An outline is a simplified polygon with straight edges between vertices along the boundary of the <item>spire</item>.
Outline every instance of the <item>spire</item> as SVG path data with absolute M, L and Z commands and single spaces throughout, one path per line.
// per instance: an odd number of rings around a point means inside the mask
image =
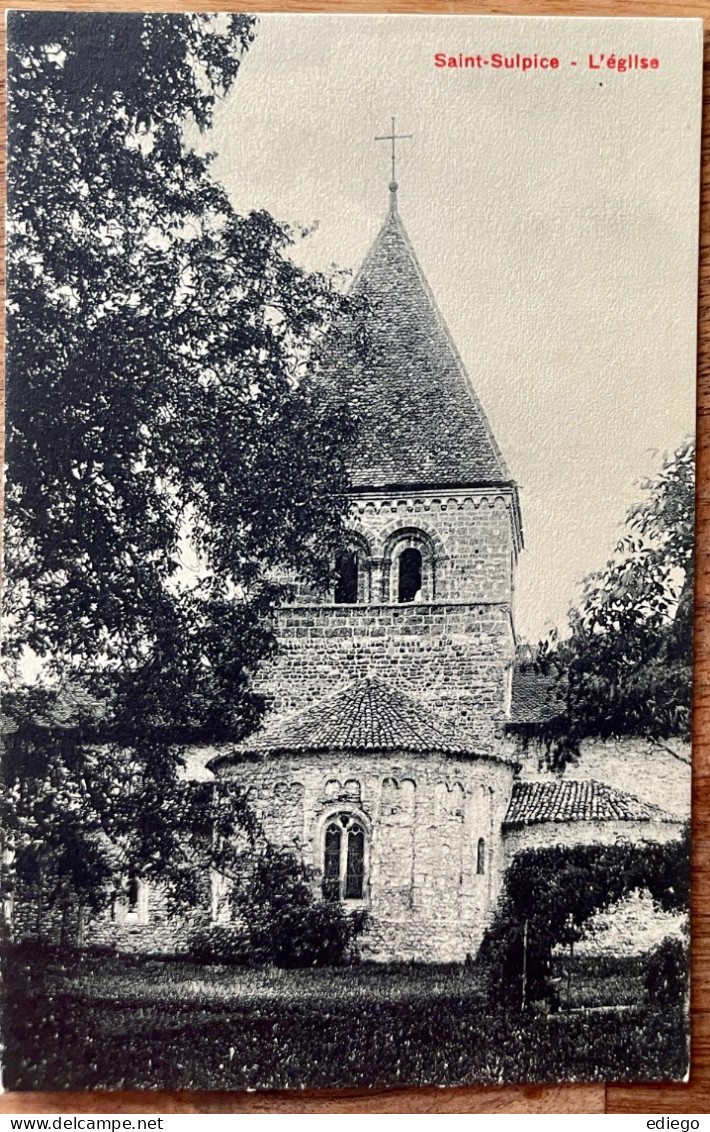
M 390 183 L 390 204 L 388 215 L 355 280 L 351 295 L 364 298 L 367 309 L 367 352 L 364 358 L 337 359 L 340 379 L 347 382 L 347 397 L 359 421 L 359 432 L 348 462 L 355 488 L 472 486 L 510 483 L 510 475 L 481 406 L 423 274 L 396 208 L 397 184 Z

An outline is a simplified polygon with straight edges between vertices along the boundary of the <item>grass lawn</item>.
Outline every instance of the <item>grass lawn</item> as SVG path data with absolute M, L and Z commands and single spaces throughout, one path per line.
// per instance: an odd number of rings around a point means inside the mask
M 30 964 L 17 958 L 8 964 L 5 994 L 6 1087 L 13 1089 L 139 1088 L 216 1089 L 384 1086 L 514 1081 L 679 1078 L 687 1069 L 682 1012 L 654 1010 L 640 1003 L 631 966 L 610 969 L 596 979 L 589 962 L 573 974 L 570 1006 L 598 1005 L 622 984 L 632 1001 L 624 1011 L 513 1015 L 485 999 L 477 969 L 368 966 L 290 971 L 197 965 L 172 961 L 86 958 L 70 966 Z

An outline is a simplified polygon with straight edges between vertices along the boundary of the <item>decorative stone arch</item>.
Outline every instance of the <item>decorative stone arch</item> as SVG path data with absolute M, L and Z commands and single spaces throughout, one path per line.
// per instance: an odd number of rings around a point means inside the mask
M 437 820 L 450 821 L 463 824 L 465 820 L 465 806 L 466 790 L 462 782 L 458 780 L 451 781 L 440 779 L 435 786 L 435 796 L 437 811 Z
M 342 802 L 336 809 L 332 807 L 318 820 L 315 841 L 317 874 L 320 878 L 321 893 L 325 900 L 336 901 L 352 906 L 362 906 L 369 902 L 370 857 L 372 825 L 361 809 Z
M 335 604 L 368 604 L 372 599 L 372 555 L 370 546 L 365 536 L 359 531 L 350 530 L 346 532 L 344 547 L 336 557 L 335 567 L 337 579 L 334 587 L 333 598 Z
M 389 775 L 382 780 L 381 789 L 381 818 L 387 824 L 409 824 L 414 821 L 416 800 L 416 781 L 410 777 L 397 778 Z
M 337 803 L 344 804 L 346 808 L 352 804 L 359 804 L 361 801 L 362 787 L 359 779 L 349 777 L 343 782 L 338 778 L 331 778 L 326 781 L 323 791 L 323 798 L 330 807 Z
M 433 602 L 436 595 L 436 566 L 443 556 L 441 542 L 421 527 L 398 525 L 386 537 L 383 548 L 383 601 L 395 604 L 408 604 L 414 602 Z

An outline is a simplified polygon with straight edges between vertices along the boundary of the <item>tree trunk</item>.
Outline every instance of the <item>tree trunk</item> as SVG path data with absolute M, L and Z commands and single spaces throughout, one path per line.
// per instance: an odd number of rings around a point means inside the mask
M 570 941 L 570 950 L 566 984 L 566 1008 L 568 1012 L 570 1011 L 571 993 L 571 984 L 574 941 Z
M 528 919 L 526 918 L 524 922 L 523 943 L 522 978 L 521 1010 L 525 1010 L 527 1003 L 527 970 L 528 948 Z

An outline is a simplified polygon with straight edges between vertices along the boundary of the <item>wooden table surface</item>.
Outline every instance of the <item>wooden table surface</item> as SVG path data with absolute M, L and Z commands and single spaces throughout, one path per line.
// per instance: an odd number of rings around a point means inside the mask
M 702 168 L 698 361 L 698 424 L 697 554 L 693 779 L 692 999 L 692 1066 L 689 1084 L 647 1085 L 574 1085 L 518 1086 L 291 1093 L 8 1093 L 0 1098 L 0 1113 L 88 1113 L 92 1112 L 155 1113 L 472 1113 L 710 1113 L 710 562 L 710 314 L 710 0 L 669 0 L 660 3 L 641 0 L 508 0 L 488 4 L 482 0 L 260 0 L 240 4 L 224 0 L 94 0 L 15 0 L 10 5 L 3 0 L 3 6 L 30 9 L 194 11 L 205 10 L 372 12 L 423 12 L 435 14 L 468 14 L 703 17 L 705 21 L 705 97 Z

